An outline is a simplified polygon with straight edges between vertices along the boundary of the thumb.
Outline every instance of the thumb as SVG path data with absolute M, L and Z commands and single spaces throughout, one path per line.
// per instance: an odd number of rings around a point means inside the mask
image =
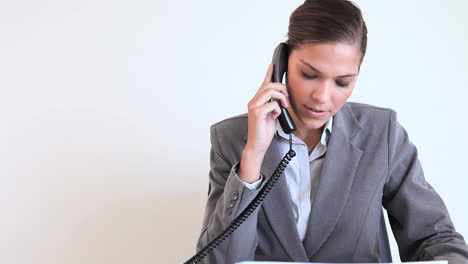
M 270 63 L 272 64 L 270 64 L 265 77 L 263 82 L 266 83 L 270 83 L 272 79 L 272 75 L 274 67 L 274 64 Z

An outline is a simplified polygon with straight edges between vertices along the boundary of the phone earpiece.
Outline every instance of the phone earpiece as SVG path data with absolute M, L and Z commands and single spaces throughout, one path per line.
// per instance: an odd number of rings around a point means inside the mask
M 204 247 L 200 250 L 191 258 L 183 263 L 188 264 L 197 264 L 235 231 L 256 209 L 259 206 L 281 176 L 288 165 L 296 153 L 292 148 L 292 134 L 296 129 L 295 125 L 287 109 L 282 107 L 280 102 L 278 99 L 274 99 L 280 106 L 282 112 L 278 118 L 283 131 L 289 135 L 290 148 L 281 161 L 271 176 L 256 196 L 242 212 L 239 216 L 234 219 L 229 226 Z M 282 82 L 283 76 L 287 69 L 288 52 L 286 43 L 280 43 L 275 50 L 273 58 L 274 70 L 272 81 L 275 82 Z
M 272 60 L 273 65 L 274 63 L 274 68 L 272 80 L 274 82 L 282 82 L 284 74 L 286 73 L 288 64 L 288 60 L 289 52 L 288 47 L 286 43 L 282 42 L 275 48 Z M 288 134 L 292 133 L 297 129 L 287 109 L 282 106 L 279 100 L 273 99 L 278 103 L 280 107 L 282 112 L 278 118 L 278 120 L 284 132 Z

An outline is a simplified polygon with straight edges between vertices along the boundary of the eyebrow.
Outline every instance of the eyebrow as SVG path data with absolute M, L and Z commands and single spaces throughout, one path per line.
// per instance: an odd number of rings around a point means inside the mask
M 308 63 L 301 59 L 300 60 L 301 62 L 313 70 L 319 73 L 321 73 L 320 71 Z M 359 74 L 355 73 L 350 73 L 352 74 L 341 75 L 337 77 L 353 77 Z

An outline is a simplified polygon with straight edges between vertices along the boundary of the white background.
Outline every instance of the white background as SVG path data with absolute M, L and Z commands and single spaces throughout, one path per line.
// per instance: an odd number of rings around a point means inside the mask
M 146 0 L 118 1 L 0 0 L 0 263 L 115 263 L 180 263 L 192 256 L 200 229 L 208 185 L 209 153 L 209 125 L 227 117 L 246 112 L 246 106 L 263 79 L 274 48 L 286 36 L 289 16 L 302 1 L 243 0 L 239 1 L 204 0 L 152 1 Z M 418 150 L 427 178 L 444 199 L 458 231 L 468 238 L 468 212 L 466 205 L 468 130 L 468 48 L 468 0 L 426 1 L 390 1 L 356 0 L 363 12 L 369 29 L 368 50 L 352 100 L 395 109 Z

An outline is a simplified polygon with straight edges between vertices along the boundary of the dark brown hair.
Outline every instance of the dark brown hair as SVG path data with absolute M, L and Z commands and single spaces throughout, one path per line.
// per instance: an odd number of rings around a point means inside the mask
M 352 2 L 347 0 L 307 0 L 293 12 L 290 17 L 288 32 L 288 38 L 287 43 L 290 51 L 303 45 L 309 43 L 332 42 L 347 42 L 352 44 L 359 43 L 361 52 L 361 63 L 365 55 L 367 43 L 367 28 L 360 9 Z

